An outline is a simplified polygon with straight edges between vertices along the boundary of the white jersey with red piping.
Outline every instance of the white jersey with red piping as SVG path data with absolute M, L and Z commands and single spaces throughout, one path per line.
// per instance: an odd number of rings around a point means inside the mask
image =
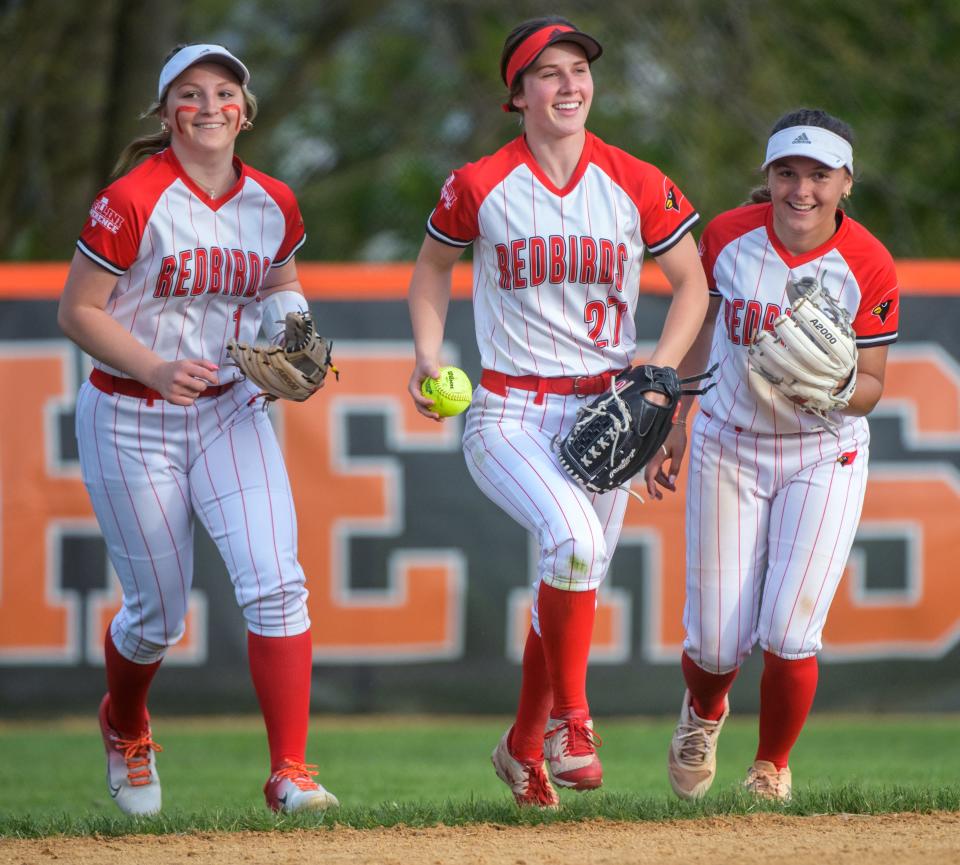
M 281 182 L 234 159 L 238 180 L 223 196 L 212 200 L 184 171 L 170 147 L 150 157 L 97 195 L 77 244 L 82 254 L 119 277 L 105 310 L 142 343 L 167 360 L 204 358 L 224 367 L 227 363 L 226 344 L 231 339 L 254 342 L 261 322 L 260 288 L 269 269 L 287 263 L 306 239 L 302 219 L 293 191 Z M 124 374 L 96 360 L 94 365 L 114 375 Z
M 457 170 L 448 177 L 426 227 L 433 239 L 460 248 L 474 243 L 473 299 L 476 333 L 483 368 L 509 374 L 548 377 L 590 375 L 627 366 L 633 358 L 636 340 L 635 316 L 644 250 L 655 256 L 670 250 L 698 220 L 698 213 L 674 183 L 657 168 L 607 144 L 588 131 L 581 159 L 565 187 L 559 189 L 540 168 L 522 135 L 488 157 Z
M 746 205 L 721 214 L 708 224 L 700 241 L 700 253 L 711 294 L 722 298 L 711 347 L 710 365 L 717 364 L 716 386 L 701 397 L 701 408 L 724 425 L 760 434 L 788 434 L 822 429 L 822 422 L 795 405 L 759 376 L 749 373 L 748 349 L 759 328 L 771 329 L 773 321 L 788 309 L 787 282 L 806 276 L 814 277 L 849 311 L 859 349 L 890 344 L 898 338 L 899 290 L 893 259 L 884 246 L 864 227 L 838 210 L 838 229 L 826 243 L 800 256 L 790 255 L 774 233 L 772 204 Z M 836 413 L 837 423 L 850 422 L 854 419 Z

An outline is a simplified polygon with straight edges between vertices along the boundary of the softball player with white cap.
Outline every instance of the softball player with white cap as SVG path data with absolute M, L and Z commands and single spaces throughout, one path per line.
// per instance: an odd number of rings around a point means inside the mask
M 683 671 L 687 687 L 667 763 L 674 792 L 687 799 L 705 795 L 715 776 L 717 739 L 729 711 L 728 692 L 742 662 L 758 642 L 765 654 L 760 693 L 759 746 L 744 785 L 759 797 L 789 799 L 792 785 L 788 759 L 812 705 L 818 677 L 817 655 L 826 618 L 853 543 L 864 499 L 870 434 L 866 418 L 882 395 L 888 346 L 897 338 L 899 295 L 893 259 L 881 243 L 840 208 L 853 187 L 853 135 L 848 125 L 820 110 L 804 109 L 786 114 L 773 126 L 762 167 L 767 185 L 753 194 L 753 203 L 721 214 L 705 228 L 699 247 L 711 294 L 707 319 L 681 370 L 702 369 L 707 360 L 719 365 L 716 387 L 703 396 L 693 427 L 687 487 L 687 566 Z M 849 312 L 858 348 L 855 391 L 846 410 L 830 414 L 832 430 L 826 430 L 821 418 L 805 412 L 748 367 L 751 341 L 789 307 L 787 283 L 812 276 Z M 671 490 L 687 445 L 683 423 L 692 398 L 686 398 L 665 450 L 646 467 L 647 491 L 659 498 L 658 484 Z
M 585 129 L 594 91 L 590 65 L 602 53 L 599 43 L 564 19 L 553 17 L 524 22 L 507 37 L 501 59 L 501 73 L 510 95 L 504 109 L 521 113 L 524 133 L 491 155 L 454 171 L 443 186 L 438 205 L 431 214 L 408 294 L 417 356 L 408 389 L 421 414 L 437 418 L 419 388 L 426 377 L 436 377 L 453 267 L 465 247 L 474 244 L 474 316 L 483 372 L 467 416 L 463 444 L 468 468 L 481 490 L 537 539 L 539 552 L 532 625 L 526 644 L 517 719 L 493 752 L 494 768 L 522 806 L 555 807 L 560 800 L 544 769 L 545 757 L 554 783 L 577 791 L 599 787 L 603 779 L 586 692 L 586 671 L 598 591 L 618 539 L 628 496 L 623 489 L 600 495 L 587 494 L 561 469 L 550 442 L 570 428 L 578 410 L 634 361 L 639 276 L 645 249 L 656 256 L 673 289 L 673 299 L 651 363 L 673 367 L 685 355 L 700 327 L 709 298 L 690 230 L 699 217 L 688 200 L 659 169 L 601 141 Z
M 64 332 L 93 358 L 93 373 L 78 394 L 76 423 L 82 473 L 123 592 L 123 605 L 104 638 L 108 691 L 98 714 L 107 755 L 109 791 L 119 807 L 130 815 L 158 813 L 162 795 L 145 697 L 167 649 L 182 637 L 193 572 L 193 525 L 197 517 L 220 548 L 247 623 L 250 670 L 266 723 L 272 771 L 263 792 L 274 810 L 320 809 L 337 804 L 305 762 L 312 656 L 304 574 L 297 560 L 296 519 L 281 450 L 255 389 L 225 363 L 228 340 L 253 342 L 263 321 L 268 337 L 277 338 L 287 311 L 306 307 L 293 256 L 306 238 L 297 202 L 288 186 L 243 164 L 233 153 L 238 134 L 251 126 L 256 110 L 246 66 L 221 45 L 197 44 L 176 48 L 160 71 L 157 100 L 146 113 L 160 119 L 160 132 L 134 140 L 122 154 L 116 173 L 126 172 L 97 196 L 78 242 L 60 304 L 59 322 Z

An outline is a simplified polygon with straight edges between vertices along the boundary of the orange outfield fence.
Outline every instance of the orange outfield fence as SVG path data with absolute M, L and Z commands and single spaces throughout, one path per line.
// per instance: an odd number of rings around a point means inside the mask
M 298 272 L 306 295 L 309 299 L 336 301 L 401 299 L 405 297 L 413 267 L 413 263 L 332 263 L 298 262 Z M 68 264 L 60 262 L 0 263 L 0 299 L 13 300 L 58 299 L 66 278 Z M 896 262 L 902 294 L 948 296 L 960 295 L 960 260 L 933 260 L 901 259 Z M 660 268 L 648 263 L 642 272 L 641 289 L 650 294 L 667 294 L 670 288 Z M 470 298 L 472 283 L 472 264 L 462 262 L 454 268 L 452 297 Z
M 306 403 L 277 403 L 271 407 L 300 521 L 298 554 L 310 596 L 312 653 L 322 686 L 314 689 L 313 709 L 335 711 L 512 712 L 516 707 L 502 681 L 514 680 L 530 624 L 530 590 L 538 571 L 525 530 L 476 491 L 461 449 L 462 417 L 437 424 L 418 415 L 406 391 L 414 354 L 405 299 L 413 264 L 300 263 L 302 285 L 335 339 L 340 380 Z M 948 300 L 960 294 L 960 261 L 899 261 L 903 292 L 912 296 L 901 341 L 889 351 L 883 399 L 872 415 L 869 482 L 853 552 L 831 608 L 822 657 L 830 669 L 817 696 L 819 708 L 927 711 L 960 707 L 960 583 L 956 578 L 956 527 L 960 518 L 960 343 Z M 75 434 L 77 384 L 89 374 L 89 360 L 55 329 L 55 310 L 69 266 L 63 263 L 0 263 L 0 404 L 12 407 L 0 412 L 0 715 L 81 710 L 103 684 L 103 634 L 121 605 L 121 594 L 82 478 Z M 685 476 L 676 494 L 646 505 L 630 501 L 616 555 L 599 600 L 590 661 L 605 667 L 590 696 L 597 714 L 673 713 L 679 662 L 683 646 Z M 159 682 L 157 696 L 166 711 L 254 711 L 245 669 L 246 633 L 225 566 L 212 542 L 198 541 L 184 637 L 163 662 L 181 669 Z M 480 369 L 470 305 L 472 265 L 464 261 L 453 272 L 453 303 L 444 329 L 446 357 L 472 374 Z M 638 329 L 649 348 L 670 288 L 653 260 L 643 270 Z M 737 705 L 756 712 L 755 689 Z M 637 682 L 664 683 L 668 674 L 674 687 L 637 687 Z

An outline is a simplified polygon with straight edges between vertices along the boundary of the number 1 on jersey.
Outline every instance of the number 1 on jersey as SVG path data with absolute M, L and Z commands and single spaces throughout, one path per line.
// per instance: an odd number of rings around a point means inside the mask
M 240 327 L 242 314 L 245 306 L 244 304 L 239 304 L 233 314 L 232 317 L 235 323 L 235 339 L 238 343 L 240 340 Z

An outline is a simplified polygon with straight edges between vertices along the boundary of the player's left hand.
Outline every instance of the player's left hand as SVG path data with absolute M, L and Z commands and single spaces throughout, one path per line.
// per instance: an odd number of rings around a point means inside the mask
M 668 397 L 657 391 L 644 391 L 644 396 L 647 400 L 655 405 L 666 406 L 670 403 Z
M 303 402 L 323 387 L 328 371 L 339 377 L 339 371 L 332 361 L 332 342 L 318 335 L 312 315 L 308 312 L 290 312 L 286 315 L 282 343 L 262 347 L 240 343 L 232 338 L 227 345 L 227 352 L 246 377 L 260 388 L 262 396 L 268 401 L 280 398 Z
M 788 282 L 786 292 L 791 304 L 791 309 L 774 320 L 771 330 L 761 330 L 749 346 L 749 362 L 751 370 L 768 382 L 781 394 L 808 413 L 820 418 L 829 429 L 836 429 L 836 421 L 828 413 L 841 411 L 847 407 L 855 390 L 858 352 L 849 313 L 817 280 L 810 276 Z
M 685 453 L 687 441 L 684 425 L 674 425 L 657 454 L 649 461 L 644 470 L 644 477 L 648 494 L 654 499 L 659 500 L 664 497 L 659 487 L 676 492 L 676 480 L 680 470 Z

